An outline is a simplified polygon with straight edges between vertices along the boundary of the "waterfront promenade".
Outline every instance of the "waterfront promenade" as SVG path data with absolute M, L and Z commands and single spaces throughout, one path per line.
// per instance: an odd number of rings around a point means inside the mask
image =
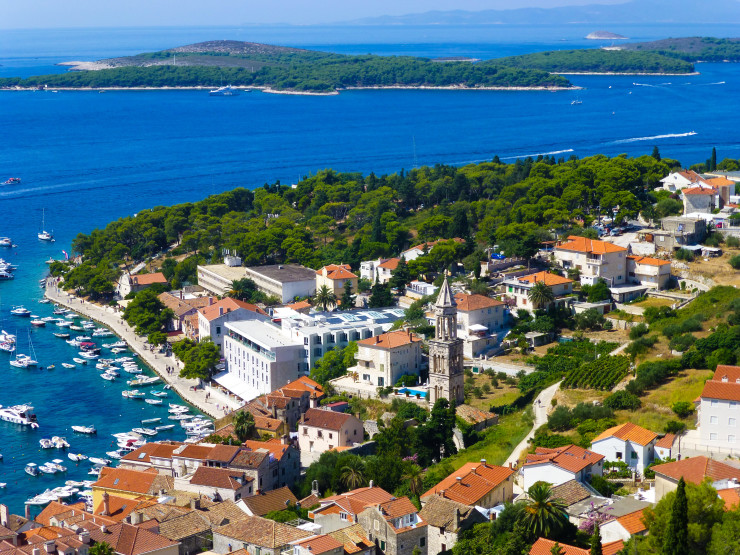
M 201 388 L 195 389 L 199 380 L 179 378 L 179 369 L 183 366 L 174 356 L 168 357 L 163 354 L 151 351 L 145 337 L 137 336 L 132 328 L 122 319 L 121 314 L 112 307 L 99 305 L 82 299 L 59 288 L 53 278 L 48 278 L 45 296 L 53 302 L 66 307 L 110 329 L 123 340 L 137 353 L 140 361 L 145 363 L 167 383 L 171 385 L 173 390 L 186 401 L 211 417 L 218 419 L 241 406 L 238 402 L 221 396 L 207 398 L 205 389 Z M 167 367 L 176 368 L 172 374 L 168 374 Z

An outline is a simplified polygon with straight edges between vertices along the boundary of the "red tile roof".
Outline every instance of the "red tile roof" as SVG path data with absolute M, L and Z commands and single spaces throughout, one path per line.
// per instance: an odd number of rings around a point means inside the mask
M 629 441 L 644 446 L 656 439 L 658 434 L 629 422 L 609 428 L 592 440 L 592 444 L 611 437 L 616 437 L 620 439 Z
M 148 469 L 144 471 L 131 470 L 120 468 L 112 468 L 104 467 L 101 471 L 100 478 L 91 486 L 106 489 L 116 490 L 144 494 L 153 494 L 152 486 L 159 476 L 158 472 L 153 469 Z
M 267 316 L 267 313 L 256 305 L 228 297 L 227 297 L 209 306 L 200 309 L 199 311 L 209 322 L 223 315 L 241 308 L 262 315 Z
M 400 261 L 400 258 L 391 258 L 382 262 L 378 267 L 391 270 L 391 271 L 396 270 L 398 265 Z
M 672 448 L 675 438 L 675 434 L 666 434 L 665 436 L 656 442 L 655 447 L 658 448 L 665 448 L 669 449 Z
M 310 302 L 303 300 L 305 301 L 301 301 L 287 305 L 287 307 L 291 308 L 294 310 L 298 311 L 304 309 L 310 308 L 312 306 Z
M 516 278 L 518 281 L 532 283 L 543 282 L 548 286 L 552 286 L 570 283 L 573 283 L 573 280 L 548 272 L 544 271 Z
M 575 473 L 604 459 L 604 456 L 574 445 L 570 445 L 553 449 L 538 447 L 535 454 L 528 454 L 526 461 L 522 466 L 528 466 L 545 463 L 549 463 L 554 464 L 570 472 Z
M 381 488 L 377 487 L 363 487 L 342 494 L 336 495 L 320 500 L 321 507 L 315 510 L 314 513 L 320 513 L 326 508 L 333 505 L 337 505 L 343 508 L 350 514 L 357 515 L 369 505 L 376 505 L 392 500 L 393 496 Z
M 304 425 L 323 429 L 340 430 L 343 425 L 355 417 L 349 414 L 336 412 L 329 410 L 313 409 L 309 409 L 305 414 L 301 424 Z
M 424 498 L 436 494 L 448 499 L 468 505 L 474 505 L 514 474 L 514 470 L 507 467 L 472 462 L 467 463 L 444 479 L 420 497 Z
M 149 463 L 151 462 L 150 457 L 161 458 L 171 458 L 174 451 L 185 444 L 178 442 L 158 442 L 156 443 L 147 443 L 135 450 L 125 455 L 121 460 L 135 462 L 144 462 Z
M 189 484 L 237 491 L 254 480 L 251 477 L 247 477 L 242 471 L 211 467 L 199 466 L 193 474 Z
M 726 377 L 729 382 L 740 382 L 740 366 L 722 365 L 718 365 L 716 369 L 712 379 L 716 381 L 722 381 Z
M 626 258 L 633 260 L 637 264 L 642 264 L 654 266 L 659 266 L 670 265 L 671 263 L 670 261 L 653 258 L 649 257 L 639 256 L 629 256 Z
M 733 510 L 737 508 L 740 504 L 740 495 L 738 495 L 738 489 L 733 487 L 725 489 L 717 490 L 718 495 L 722 498 L 725 503 L 725 510 Z
M 332 280 L 358 278 L 355 274 L 351 272 L 351 268 L 349 264 L 343 264 L 339 265 L 331 264 L 320 269 L 316 273 L 324 276 Z
M 468 312 L 474 310 L 484 309 L 503 305 L 505 304 L 501 302 L 486 296 L 477 294 L 469 295 L 462 293 L 457 293 L 454 297 L 458 311 Z
M 681 190 L 684 195 L 717 195 L 718 191 L 713 188 L 694 187 Z
M 269 491 L 250 496 L 245 497 L 241 500 L 250 510 L 254 516 L 263 516 L 271 512 L 283 510 L 286 508 L 286 501 L 293 505 L 297 503 L 297 499 L 288 487 L 283 487 Z
M 363 340 L 357 341 L 358 345 L 368 346 L 383 349 L 391 349 L 415 343 L 421 343 L 421 339 L 410 331 L 398 330 L 371 337 Z
M 713 177 L 715 178 L 705 179 L 706 182 L 714 187 L 719 187 L 732 186 L 736 183 L 724 177 Z
M 187 445 L 180 453 L 173 453 L 174 457 L 191 459 L 198 460 L 206 460 L 214 446 L 212 445 Z
M 332 537 L 325 534 L 323 535 L 318 535 L 307 539 L 294 542 L 293 544 L 301 547 L 312 553 L 313 555 L 317 555 L 338 549 L 343 548 L 343 544 Z
M 104 533 L 102 529 L 98 530 L 91 530 L 90 535 L 92 540 L 96 542 L 105 542 L 112 547 L 115 552 L 121 555 L 141 555 L 155 551 L 179 545 L 179 544 L 149 530 L 124 523 L 121 523 L 108 527 Z
M 683 477 L 685 481 L 696 484 L 700 484 L 706 476 L 714 481 L 733 478 L 740 479 L 740 469 L 718 461 L 713 460 L 703 456 L 697 456 L 683 459 L 679 461 L 653 466 L 653 470 L 658 474 L 677 480 Z
M 169 283 L 165 277 L 160 271 L 156 273 L 144 274 L 140 274 L 131 276 L 132 283 L 136 285 L 149 285 L 157 283 Z
M 630 535 L 638 534 L 647 530 L 647 528 L 643 521 L 643 509 L 621 516 L 616 519 Z
M 569 242 L 560 245 L 556 247 L 556 250 L 564 250 L 580 252 L 591 254 L 600 254 L 618 252 L 627 252 L 626 248 L 618 246 L 614 244 L 603 241 L 589 239 L 584 237 L 574 236 L 569 236 L 568 238 Z
M 539 538 L 534 544 L 530 550 L 528 555 L 551 555 L 552 549 L 556 542 L 543 538 Z M 614 555 L 623 549 L 624 545 L 623 540 L 616 540 L 618 541 L 602 544 L 602 551 L 603 555 Z M 558 543 L 565 555 L 589 555 L 590 550 L 576 547 L 561 543 Z
M 705 384 L 701 394 L 701 398 L 726 400 L 735 401 L 740 401 L 740 383 L 709 380 Z

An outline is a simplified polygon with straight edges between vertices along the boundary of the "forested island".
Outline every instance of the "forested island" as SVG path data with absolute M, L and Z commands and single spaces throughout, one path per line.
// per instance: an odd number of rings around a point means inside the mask
M 636 51 L 658 53 L 665 56 L 690 62 L 721 62 L 725 61 L 736 62 L 740 61 L 740 38 L 689 37 L 685 38 L 671 38 L 650 42 L 626 44 L 619 47 L 629 51 Z
M 442 63 L 434 59 L 407 56 L 347 55 L 236 41 L 211 41 L 151 53 L 80 63 L 74 68 L 83 70 L 60 74 L 0 79 L 0 88 L 118 88 L 215 87 L 227 83 L 237 87 L 258 87 L 274 91 L 295 92 L 330 93 L 353 88 L 407 87 L 411 88 L 434 87 L 471 89 L 546 88 L 551 89 L 568 88 L 573 86 L 561 73 L 687 74 L 695 71 L 691 61 L 659 51 L 590 49 L 553 51 L 481 61 L 449 59 Z

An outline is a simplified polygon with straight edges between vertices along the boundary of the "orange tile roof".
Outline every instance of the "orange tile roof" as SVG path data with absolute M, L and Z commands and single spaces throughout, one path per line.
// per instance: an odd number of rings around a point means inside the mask
M 338 505 L 353 515 L 357 515 L 369 505 L 375 505 L 389 501 L 394 498 L 391 494 L 376 486 L 377 487 L 365 487 L 352 490 L 343 494 L 336 495 L 320 500 L 321 507 L 315 510 L 314 513 L 320 513 L 326 508 L 334 505 Z
M 391 349 L 415 343 L 420 343 L 422 340 L 410 331 L 398 330 L 371 337 L 363 340 L 357 341 L 358 345 L 368 346 L 383 349 Z
M 120 522 L 127 518 L 131 513 L 137 510 L 158 504 L 155 500 L 149 499 L 139 500 L 121 497 L 114 495 L 109 495 L 108 502 L 109 514 L 105 516 L 117 522 Z M 104 504 L 102 501 L 94 510 L 94 515 L 102 515 L 104 510 Z
M 677 173 L 691 182 L 704 181 L 704 180 L 699 174 L 692 170 L 684 170 L 686 171 L 677 172 Z
M 627 258 L 635 261 L 636 264 L 642 264 L 655 266 L 659 266 L 670 265 L 671 263 L 670 261 L 653 258 L 649 257 L 637 256 L 628 256 Z
M 354 418 L 352 415 L 343 413 L 335 412 L 330 410 L 312 409 L 307 410 L 301 423 L 303 425 L 324 429 L 336 430 L 340 430 L 343 425 L 349 420 Z
M 503 483 L 507 479 L 514 474 L 514 470 L 507 467 L 472 462 L 467 463 L 451 474 L 421 496 L 423 498 L 436 494 L 448 499 L 468 505 L 473 505 Z
M 671 449 L 673 445 L 675 438 L 675 434 L 666 434 L 665 436 L 656 442 L 655 447 Z
M 247 477 L 242 471 L 211 467 L 199 466 L 193 474 L 189 484 L 217 488 L 226 489 L 234 491 L 238 490 L 254 480 L 250 477 Z
M 629 422 L 616 426 L 606 430 L 599 435 L 592 441 L 592 445 L 596 442 L 612 437 L 615 437 L 645 446 L 657 438 L 658 434 Z
M 380 504 L 379 505 L 381 513 L 385 518 L 386 520 L 390 520 L 402 517 L 406 515 L 417 513 L 418 509 L 412 504 L 408 497 L 404 497 L 400 498 L 396 498 Z
M 684 195 L 714 195 L 719 194 L 717 190 L 713 188 L 694 187 L 681 190 Z
M 575 473 L 604 459 L 604 456 L 574 445 L 570 445 L 553 449 L 538 447 L 535 454 L 528 454 L 527 459 L 523 466 L 533 465 L 545 463 L 549 463 L 554 464 L 570 472 Z
M 157 283 L 166 283 L 168 282 L 162 272 L 156 272 L 158 273 L 142 274 L 131 276 L 132 283 L 136 285 L 149 285 Z
M 647 530 L 647 528 L 643 521 L 643 509 L 621 516 L 616 519 L 630 535 L 638 534 Z
M 329 535 L 323 534 L 295 542 L 293 544 L 301 547 L 307 550 L 313 554 L 317 555 L 338 549 L 343 548 L 343 544 L 338 541 Z
M 548 286 L 552 286 L 570 283 L 573 283 L 573 280 L 548 272 L 544 271 L 517 278 L 518 281 L 532 283 L 543 282 Z
M 540 537 L 532 546 L 529 552 L 530 555 L 551 555 L 552 549 L 556 542 L 545 538 Z M 557 542 L 560 547 L 562 552 L 565 555 L 589 555 L 590 551 L 589 550 L 580 548 Z
M 357 275 L 351 272 L 351 268 L 349 264 L 343 264 L 339 265 L 331 264 L 320 269 L 316 273 L 333 280 L 340 279 L 348 279 L 357 278 Z
M 286 509 L 286 500 L 294 505 L 299 501 L 297 499 L 287 486 L 265 492 L 260 491 L 260 493 L 255 495 L 243 497 L 242 502 L 249 508 L 253 515 L 259 516 L 263 516 L 273 511 L 280 511 Z
M 303 300 L 305 301 L 301 301 L 287 305 L 287 307 L 291 308 L 297 311 L 303 309 L 309 308 L 312 306 L 309 301 Z
M 721 381 L 726 376 L 729 382 L 736 382 L 740 380 L 740 366 L 722 365 L 718 365 L 716 369 L 712 379 L 716 381 Z
M 556 250 L 566 250 L 586 253 L 591 254 L 600 254 L 618 252 L 626 252 L 628 249 L 604 241 L 594 240 L 583 237 L 575 236 L 569 236 L 568 239 L 569 242 L 562 244 L 556 247 Z
M 159 476 L 158 472 L 153 469 L 148 469 L 144 471 L 131 470 L 120 468 L 112 468 L 104 467 L 101 471 L 100 478 L 91 486 L 105 489 L 109 489 L 144 494 L 151 494 L 152 487 L 155 481 Z
M 246 440 L 242 446 L 252 450 L 264 449 L 268 450 L 276 459 L 281 460 L 284 454 L 292 446 L 283 444 L 277 439 L 268 441 Z
M 185 444 L 178 442 L 174 442 L 168 443 L 166 442 L 147 443 L 135 450 L 125 455 L 121 460 L 135 462 L 151 462 L 150 457 L 161 458 L 171 458 L 174 451 Z
M 683 477 L 685 481 L 697 484 L 701 483 L 705 477 L 709 477 L 714 481 L 733 478 L 740 479 L 740 469 L 718 461 L 713 460 L 703 456 L 697 456 L 683 459 L 681 460 L 652 467 L 655 472 L 664 476 L 678 480 Z
M 184 458 L 199 460 L 206 460 L 211 451 L 215 447 L 212 445 L 187 445 L 180 453 L 173 453 L 173 457 Z
M 740 494 L 739 496 L 737 488 L 728 488 L 726 489 L 717 490 L 717 493 L 721 499 L 722 498 L 725 503 L 725 510 L 733 510 L 737 508 L 740 504 Z
M 391 270 L 391 271 L 396 270 L 398 265 L 400 261 L 400 258 L 391 258 L 382 262 L 378 267 Z
M 477 294 L 469 295 L 462 293 L 457 293 L 454 297 L 455 301 L 457 304 L 457 310 L 465 312 L 489 308 L 497 306 L 502 306 L 505 304 L 501 302 L 486 296 Z
M 68 505 L 63 504 L 53 500 L 50 504 L 45 507 L 39 515 L 35 518 L 35 522 L 45 526 L 49 526 L 51 518 L 67 513 L 71 516 L 75 515 L 84 518 L 94 519 L 97 523 L 110 525 L 115 524 L 115 520 L 107 517 L 97 516 L 86 512 L 84 502 Z
M 223 315 L 240 308 L 263 315 L 267 316 L 267 313 L 263 310 L 255 305 L 239 300 L 227 297 L 213 304 L 198 310 L 209 322 Z M 219 313 L 222 308 L 223 310 L 223 314 Z
M 90 531 L 91 539 L 96 542 L 105 542 L 112 547 L 115 552 L 121 555 L 140 555 L 154 551 L 176 546 L 180 544 L 144 528 L 134 526 L 125 523 L 121 523 L 107 528 L 104 533 L 102 529 Z
M 724 177 L 713 177 L 715 178 L 706 179 L 705 181 L 714 187 L 732 186 L 736 183 Z
M 238 446 L 228 445 L 215 445 L 210 452 L 207 457 L 208 460 L 228 463 L 236 456 L 240 449 Z
M 705 384 L 701 394 L 701 398 L 717 399 L 735 401 L 740 401 L 740 383 L 709 380 Z
M 314 393 L 320 395 L 324 395 L 324 388 L 317 382 L 306 376 L 302 376 L 297 379 L 287 384 L 279 389 L 298 390 L 307 391 L 310 393 Z

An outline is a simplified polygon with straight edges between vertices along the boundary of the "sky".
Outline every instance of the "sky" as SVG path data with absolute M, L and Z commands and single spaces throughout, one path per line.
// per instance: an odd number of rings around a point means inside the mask
M 75 27 L 212 26 L 228 26 L 252 24 L 277 24 L 282 23 L 305 25 L 337 22 L 384 15 L 400 15 L 437 10 L 463 10 L 506 9 L 528 7 L 551 7 L 594 3 L 609 4 L 620 3 L 627 0 L 518 0 L 514 3 L 508 0 L 211 0 L 207 3 L 202 0 L 69 0 L 65 2 L 58 0 L 0 0 L 0 29 L 33 29 Z

